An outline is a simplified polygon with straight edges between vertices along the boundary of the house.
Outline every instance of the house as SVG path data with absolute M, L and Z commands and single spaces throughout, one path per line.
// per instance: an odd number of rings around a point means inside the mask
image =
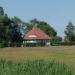
M 27 46 L 32 46 L 30 47 L 35 46 L 46 46 L 50 45 L 50 37 L 40 29 L 36 27 L 33 27 L 32 30 L 31 30 L 25 35 L 23 39 L 23 43 Z

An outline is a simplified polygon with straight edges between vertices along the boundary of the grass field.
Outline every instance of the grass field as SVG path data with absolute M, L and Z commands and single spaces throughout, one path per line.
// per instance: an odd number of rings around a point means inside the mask
M 55 46 L 53 47 L 37 47 L 31 48 L 33 47 L 27 48 L 1 48 L 0 51 L 0 58 L 8 60 L 18 61 L 31 60 L 40 59 L 49 60 L 53 60 L 61 62 L 63 62 L 68 65 L 72 68 L 75 69 L 75 46 L 56 46 L 58 47 Z
M 25 61 L 21 62 L 23 61 L 17 62 L 10 61 L 4 60 L 0 60 L 0 75 L 74 75 L 72 70 L 67 66 L 65 64 L 54 61 L 43 60 L 39 60 Z

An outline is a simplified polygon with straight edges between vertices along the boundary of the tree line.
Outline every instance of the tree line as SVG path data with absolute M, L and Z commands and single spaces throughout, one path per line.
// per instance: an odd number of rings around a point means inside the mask
M 36 19 L 33 19 L 28 22 L 25 22 L 23 21 L 19 18 L 15 16 L 11 18 L 5 13 L 3 7 L 0 7 L 0 47 L 9 47 L 7 46 L 11 47 L 10 46 L 12 47 L 17 46 L 21 46 L 23 39 L 23 38 L 27 32 L 31 30 L 34 26 L 36 26 L 42 30 L 48 35 L 51 37 L 52 37 L 51 42 L 52 45 L 60 45 L 69 44 L 73 44 L 71 43 L 75 44 L 74 41 L 75 43 L 75 27 L 72 22 L 69 22 L 64 31 L 65 34 L 64 41 L 63 41 L 61 36 L 57 36 L 57 32 L 51 25 L 44 21 L 40 21 Z

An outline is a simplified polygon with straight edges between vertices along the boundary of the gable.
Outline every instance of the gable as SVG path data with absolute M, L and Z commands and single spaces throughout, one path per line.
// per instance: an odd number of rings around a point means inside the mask
M 50 39 L 50 37 L 41 30 L 39 28 L 35 27 L 33 27 L 31 31 L 30 31 L 25 35 L 24 39 L 33 39 L 31 38 L 35 39 L 33 38 L 38 39 Z

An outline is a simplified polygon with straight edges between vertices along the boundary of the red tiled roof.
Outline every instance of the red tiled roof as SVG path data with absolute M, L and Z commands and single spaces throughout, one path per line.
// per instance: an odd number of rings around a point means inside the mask
M 25 35 L 24 40 L 27 39 L 50 39 L 50 37 L 41 30 L 39 28 L 35 27 L 33 27 L 31 31 L 30 31 Z

